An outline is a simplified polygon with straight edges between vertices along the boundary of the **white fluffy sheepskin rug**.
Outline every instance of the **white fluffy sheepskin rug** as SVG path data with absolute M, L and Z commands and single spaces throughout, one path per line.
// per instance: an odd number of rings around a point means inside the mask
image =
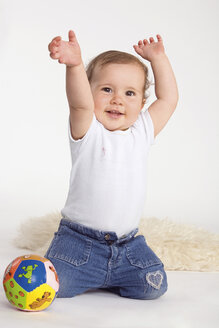
M 147 243 L 162 261 L 167 271 L 173 270 L 188 271 L 209 271 L 207 272 L 219 271 L 219 234 L 214 234 L 205 230 L 192 225 L 178 224 L 166 219 L 161 220 L 156 218 L 142 218 L 140 222 L 138 235 L 141 234 L 145 236 Z M 20 225 L 16 238 L 12 241 L 16 247 L 30 250 L 40 255 L 44 255 L 54 235 L 58 228 L 61 215 L 58 211 L 41 217 L 30 218 Z

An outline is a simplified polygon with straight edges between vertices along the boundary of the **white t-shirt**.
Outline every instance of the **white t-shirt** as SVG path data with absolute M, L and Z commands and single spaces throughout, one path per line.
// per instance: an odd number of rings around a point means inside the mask
M 70 146 L 72 161 L 69 190 L 65 206 L 61 212 L 63 217 L 96 230 L 109 231 L 115 231 L 119 239 L 123 235 L 127 234 L 138 226 L 144 206 L 146 196 L 147 178 L 147 161 L 150 145 L 154 144 L 154 131 L 153 122 L 147 109 L 145 112 L 141 111 L 135 123 L 127 130 L 109 131 L 98 121 L 94 114 L 92 122 L 85 136 L 77 141 L 72 138 L 70 126 L 70 117 L 68 123 L 68 127 Z

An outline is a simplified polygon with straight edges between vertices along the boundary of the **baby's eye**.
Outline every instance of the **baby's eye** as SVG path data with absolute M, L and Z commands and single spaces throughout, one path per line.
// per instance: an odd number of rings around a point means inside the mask
M 134 96 L 136 94 L 134 92 L 129 90 L 129 91 L 126 92 L 126 95 L 130 96 Z
M 102 90 L 108 93 L 109 93 L 113 90 L 109 89 L 111 88 L 106 87 L 102 88 Z

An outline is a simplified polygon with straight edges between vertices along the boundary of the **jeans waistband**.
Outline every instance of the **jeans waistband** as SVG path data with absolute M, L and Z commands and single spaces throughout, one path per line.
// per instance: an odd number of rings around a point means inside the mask
M 96 230 L 78 223 L 74 222 L 74 221 L 63 218 L 62 218 L 60 222 L 60 225 L 62 225 L 66 226 L 75 231 L 84 235 L 98 240 L 104 242 L 109 245 L 114 244 L 121 244 L 127 242 L 134 237 L 137 232 L 138 232 L 138 228 L 137 228 L 133 230 L 129 233 L 118 238 L 117 234 L 115 232 L 111 231 L 106 231 Z

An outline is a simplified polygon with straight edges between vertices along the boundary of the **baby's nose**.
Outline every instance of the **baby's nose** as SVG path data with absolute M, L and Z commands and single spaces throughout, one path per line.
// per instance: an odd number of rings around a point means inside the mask
M 122 105 L 123 103 L 122 97 L 121 97 L 117 94 L 118 95 L 114 95 L 111 99 L 111 103 L 113 104 Z

